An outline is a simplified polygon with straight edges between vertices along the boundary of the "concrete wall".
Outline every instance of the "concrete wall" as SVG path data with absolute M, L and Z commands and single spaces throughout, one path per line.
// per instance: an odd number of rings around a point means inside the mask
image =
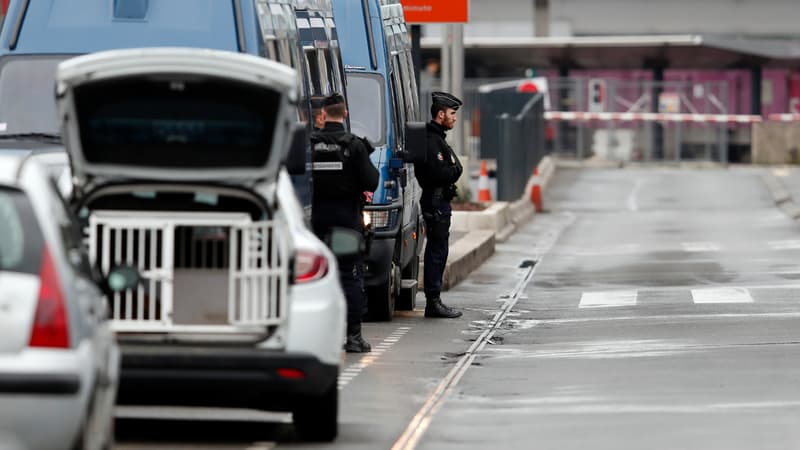
M 753 163 L 762 164 L 800 164 L 800 124 L 796 123 L 768 122 L 754 124 L 753 129 L 752 159 Z

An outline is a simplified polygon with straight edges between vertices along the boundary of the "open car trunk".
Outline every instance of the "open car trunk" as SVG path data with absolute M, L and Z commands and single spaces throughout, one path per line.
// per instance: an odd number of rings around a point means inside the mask
M 112 327 L 119 332 L 195 335 L 246 334 L 263 335 L 286 321 L 289 274 L 289 231 L 270 217 L 271 201 L 254 194 L 254 187 L 275 183 L 290 143 L 293 120 L 291 104 L 296 100 L 294 71 L 283 65 L 247 55 L 207 50 L 162 48 L 107 51 L 75 58 L 60 64 L 57 73 L 59 110 L 75 186 L 72 202 L 86 213 L 90 257 L 105 275 L 118 264 L 136 266 L 145 280 L 138 288 L 114 295 L 111 304 Z

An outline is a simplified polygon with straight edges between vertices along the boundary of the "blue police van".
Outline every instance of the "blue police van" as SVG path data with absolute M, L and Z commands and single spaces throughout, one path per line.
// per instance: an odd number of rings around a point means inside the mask
M 312 94 L 326 95 L 343 89 L 345 80 L 337 44 L 330 0 L 242 0 L 10 0 L 0 33 L 0 147 L 18 146 L 35 147 L 37 140 L 50 144 L 58 140 L 59 126 L 56 116 L 53 94 L 55 67 L 62 61 L 77 55 L 104 50 L 141 47 L 193 47 L 247 53 L 283 63 L 298 71 L 304 100 L 308 100 Z M 305 172 L 306 163 L 310 161 L 310 145 L 304 136 L 305 146 L 299 145 L 288 165 L 301 203 L 311 208 L 311 175 Z M 306 122 L 310 130 L 310 103 L 305 101 L 298 104 L 298 121 Z
M 413 63 L 410 39 L 399 0 L 336 0 L 333 5 L 348 87 L 347 96 L 351 132 L 367 138 L 376 150 L 370 157 L 380 173 L 380 184 L 366 208 L 375 236 L 366 260 L 365 281 L 370 317 L 379 320 L 391 320 L 395 309 L 408 310 L 414 307 L 424 226 L 419 205 L 421 190 L 414 174 L 414 162 L 425 157 L 425 138 Z

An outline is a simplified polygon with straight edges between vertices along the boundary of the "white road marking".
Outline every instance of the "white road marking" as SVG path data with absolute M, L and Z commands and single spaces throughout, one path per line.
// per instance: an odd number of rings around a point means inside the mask
M 711 252 L 720 251 L 720 248 L 718 244 L 711 242 L 683 242 L 681 244 L 685 252 Z
M 636 183 L 633 189 L 629 195 L 627 199 L 627 203 L 629 211 L 638 211 L 639 207 L 638 206 L 637 198 L 638 192 L 641 188 L 644 183 L 645 182 L 642 179 L 636 180 Z
M 747 289 L 741 288 L 720 287 L 721 288 L 695 289 L 691 290 L 692 297 L 695 304 L 714 304 L 737 303 L 752 303 L 753 299 Z
M 775 250 L 785 250 L 800 249 L 800 240 L 785 240 L 781 241 L 772 241 L 768 242 L 769 247 Z
M 406 334 L 413 328 L 411 327 L 399 327 L 377 345 L 373 346 L 373 351 L 366 354 L 356 362 L 347 367 L 341 371 L 338 381 L 338 390 L 342 389 L 359 374 L 365 369 L 371 365 L 386 351 L 396 344 Z
M 604 292 L 584 292 L 582 295 L 579 308 L 598 308 L 613 307 L 632 306 L 637 304 L 638 291 L 606 291 Z

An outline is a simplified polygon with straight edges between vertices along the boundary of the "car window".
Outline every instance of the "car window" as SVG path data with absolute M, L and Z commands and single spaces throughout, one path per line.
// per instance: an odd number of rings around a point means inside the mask
M 384 82 L 382 76 L 375 74 L 369 74 L 351 73 L 347 75 L 349 114 L 352 132 L 357 135 L 366 137 L 375 147 L 385 145 L 385 124 L 386 120 L 385 113 Z
M 25 194 L 17 190 L 0 187 L 0 270 L 34 274 L 38 274 L 42 252 L 43 240 L 42 234 L 31 204 Z

